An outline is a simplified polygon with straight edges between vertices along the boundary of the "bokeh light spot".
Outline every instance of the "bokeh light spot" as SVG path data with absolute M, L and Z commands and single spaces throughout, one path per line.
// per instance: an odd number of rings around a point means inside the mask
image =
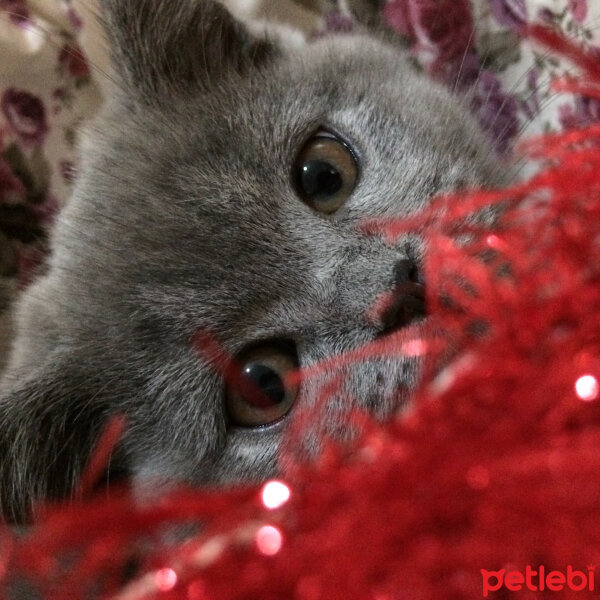
M 283 537 L 280 531 L 274 526 L 267 525 L 260 528 L 257 532 L 255 538 L 255 542 L 258 549 L 261 553 L 267 556 L 273 556 L 279 552 L 283 543 Z
M 273 480 L 265 484 L 262 490 L 262 501 L 265 507 L 269 509 L 275 509 L 280 507 L 288 501 L 291 495 L 290 489 L 284 482 Z
M 600 392 L 600 386 L 596 377 L 590 374 L 579 377 L 575 383 L 575 392 L 580 399 L 586 401 L 592 401 L 596 399 Z
M 488 246 L 494 249 L 499 250 L 503 249 L 505 245 L 505 242 L 495 234 L 491 234 L 486 237 L 486 242 Z
M 155 575 L 155 584 L 158 590 L 162 592 L 166 592 L 172 590 L 177 583 L 178 577 L 174 570 L 169 568 L 165 568 L 157 571 Z

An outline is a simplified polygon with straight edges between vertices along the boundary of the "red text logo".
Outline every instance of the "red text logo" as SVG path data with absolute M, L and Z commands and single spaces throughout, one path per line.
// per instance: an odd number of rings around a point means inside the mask
M 481 568 L 483 591 L 483 596 L 488 597 L 489 593 L 504 588 L 511 591 L 519 591 L 523 589 L 534 591 L 560 591 L 566 588 L 575 591 L 581 591 L 586 590 L 595 591 L 594 565 L 588 565 L 585 571 L 575 570 L 569 564 L 564 572 L 556 570 L 549 571 L 542 565 L 535 570 L 529 564 L 524 571 L 502 569 L 497 571 L 488 571 Z

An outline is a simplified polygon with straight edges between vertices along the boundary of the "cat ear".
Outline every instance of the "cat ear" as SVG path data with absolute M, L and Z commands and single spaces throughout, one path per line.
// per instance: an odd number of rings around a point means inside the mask
M 102 15 L 116 73 L 129 92 L 136 92 L 147 101 L 195 86 L 206 89 L 212 88 L 226 73 L 233 71 L 243 73 L 251 67 L 266 61 L 274 52 L 274 48 L 269 42 L 253 38 L 246 28 L 215 0 L 100 0 Z

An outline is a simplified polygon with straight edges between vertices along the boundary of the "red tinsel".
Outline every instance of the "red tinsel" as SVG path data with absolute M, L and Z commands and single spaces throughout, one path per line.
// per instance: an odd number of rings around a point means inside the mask
M 368 223 L 371 232 L 393 238 L 416 224 L 426 224 L 430 250 L 425 264 L 431 330 L 443 334 L 410 340 L 404 333 L 339 360 L 355 361 L 370 353 L 428 352 L 432 360 L 449 352 L 441 342 L 451 339 L 454 359 L 423 386 L 410 413 L 382 426 L 363 418 L 361 435 L 351 448 L 328 444 L 316 463 L 298 467 L 286 483 L 290 499 L 255 486 L 221 492 L 181 490 L 146 506 L 135 503 L 126 492 L 47 511 L 22 540 L 6 528 L 0 530 L 0 585 L 13 592 L 21 575 L 46 599 L 84 598 L 210 600 L 348 600 L 465 600 L 483 596 L 483 570 L 525 572 L 527 567 L 567 572 L 568 565 L 593 577 L 588 565 L 600 564 L 600 126 L 548 137 L 528 144 L 528 153 L 548 161 L 547 167 L 527 183 L 509 189 L 444 197 L 413 223 Z M 600 98 L 600 64 L 547 30 L 534 29 L 533 36 L 573 59 L 586 73 L 582 82 L 559 82 L 561 87 Z M 463 218 L 485 206 L 500 203 L 506 208 L 493 231 Z M 173 526 L 201 523 L 201 532 L 176 545 Z M 510 594 L 520 598 L 555 597 L 556 592 L 523 586 Z M 84 488 L 92 481 L 107 446 L 101 446 Z M 589 594 L 564 585 L 559 597 L 568 598 Z M 121 425 L 117 422 L 107 434 L 108 447 Z M 506 598 L 507 586 L 489 596 Z

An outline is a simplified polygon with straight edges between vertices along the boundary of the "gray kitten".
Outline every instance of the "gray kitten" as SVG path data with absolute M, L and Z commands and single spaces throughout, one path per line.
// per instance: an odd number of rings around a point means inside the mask
M 214 0 L 102 0 L 114 64 L 114 94 L 83 140 L 83 166 L 72 198 L 57 221 L 47 273 L 24 294 L 17 313 L 17 338 L 0 390 L 0 497 L 2 513 L 9 519 L 25 520 L 38 500 L 70 496 L 102 428 L 112 415 L 125 415 L 128 427 L 112 458 L 108 476 L 127 475 L 139 489 L 148 481 L 182 481 L 198 484 L 264 479 L 278 472 L 277 451 L 289 422 L 314 407 L 327 374 L 293 385 L 289 373 L 369 343 L 423 317 L 422 247 L 416 234 L 393 246 L 360 231 L 361 222 L 371 217 L 400 217 L 419 211 L 437 191 L 500 181 L 497 163 L 464 106 L 437 85 L 415 72 L 401 49 L 372 31 L 320 39 L 292 51 L 254 37 Z M 416 359 L 371 360 L 329 372 L 343 376 L 343 387 L 312 422 L 329 432 L 345 430 L 345 411 L 357 406 L 383 419 L 404 404 L 419 378 Z M 373 317 L 373 301 L 388 291 L 395 300 Z M 206 333 L 220 350 L 216 352 L 198 342 Z

